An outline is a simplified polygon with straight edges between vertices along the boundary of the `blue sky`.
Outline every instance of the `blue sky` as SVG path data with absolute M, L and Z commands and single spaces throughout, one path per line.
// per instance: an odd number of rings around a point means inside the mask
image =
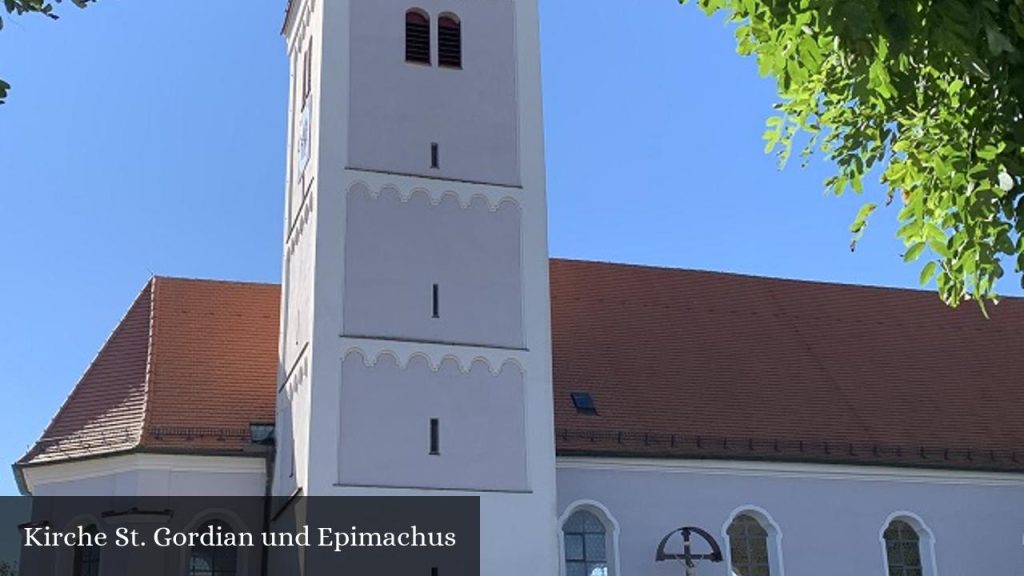
M 201 2 L 197 0 L 102 1 L 82 12 L 65 2 L 60 22 L 28 17 L 11 19 L 0 35 L 0 76 L 14 85 L 7 105 L 0 106 L 0 299 L 3 339 L 0 351 L 5 418 L 0 443 L 0 463 L 14 462 L 40 433 L 151 274 L 279 282 L 288 66 L 279 30 L 285 0 Z M 919 268 L 901 264 L 902 245 L 894 238 L 896 206 L 880 210 L 856 253 L 850 253 L 848 225 L 862 202 L 880 197 L 879 188 L 869 188 L 863 197 L 831 198 L 821 192 L 829 167 L 821 161 L 802 171 L 796 163 L 780 173 L 773 158 L 764 154 L 761 135 L 775 97 L 773 81 L 758 78 L 754 61 L 737 57 L 732 35 L 722 23 L 673 0 L 593 0 L 588 3 L 541 0 L 551 255 L 849 283 L 916 287 Z M 12 477 L 0 470 L 0 495 L 16 492 Z M 1017 295 L 1012 277 L 1000 288 Z

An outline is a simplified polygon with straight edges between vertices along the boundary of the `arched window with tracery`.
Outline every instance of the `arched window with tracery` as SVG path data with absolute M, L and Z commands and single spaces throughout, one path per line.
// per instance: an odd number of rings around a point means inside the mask
M 238 550 L 235 546 L 195 546 L 190 551 L 188 576 L 235 576 L 237 572 Z M 225 522 L 218 520 L 212 520 L 201 525 L 197 531 L 201 533 L 206 532 L 212 528 L 215 533 L 219 532 L 227 534 L 233 531 Z
M 897 519 L 890 522 L 883 535 L 885 542 L 888 572 L 888 576 L 923 576 L 923 566 L 920 541 L 920 537 L 917 531 L 905 521 Z
M 78 545 L 74 547 L 73 560 L 73 568 L 72 572 L 73 576 L 98 576 L 101 548 L 97 546 Z M 95 535 L 97 532 L 97 525 L 91 524 L 83 528 L 85 532 Z
M 886 564 L 887 576 L 936 576 L 935 537 L 920 517 L 910 512 L 898 512 L 890 516 L 884 524 L 879 534 Z
M 562 528 L 563 534 L 565 565 L 565 576 L 609 576 L 608 530 L 606 526 L 595 514 L 588 510 L 582 509 L 573 513 L 564 523 Z
M 441 16 L 438 21 L 438 62 L 441 67 L 462 68 L 462 27 L 460 19 L 453 14 L 448 13 Z
M 749 514 L 744 513 L 736 516 L 727 529 L 731 562 L 732 573 L 736 576 L 772 576 L 769 546 L 769 533 L 756 518 Z
M 406 14 L 406 36 L 405 57 L 408 62 L 430 65 L 431 61 L 431 30 L 429 17 L 424 11 L 417 9 L 411 9 Z

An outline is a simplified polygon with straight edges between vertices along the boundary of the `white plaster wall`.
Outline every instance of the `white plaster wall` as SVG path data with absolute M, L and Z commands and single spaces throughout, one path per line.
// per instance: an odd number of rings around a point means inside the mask
M 522 308 L 521 213 L 517 203 L 507 199 L 492 208 L 485 196 L 472 197 L 464 208 L 456 194 L 444 194 L 436 206 L 427 191 L 407 191 L 407 199 L 395 188 L 382 189 L 376 196 L 362 184 L 356 184 L 348 195 L 346 227 L 344 328 L 346 335 L 405 339 L 518 348 L 523 346 Z M 433 284 L 438 285 L 439 315 L 433 318 Z
M 323 34 L 325 12 L 320 0 L 295 0 L 294 13 L 285 30 L 285 39 L 291 65 L 288 144 L 285 190 L 285 217 L 283 225 L 282 300 L 279 382 L 277 414 L 287 411 L 291 429 L 277 434 L 278 450 L 293 451 L 295 473 L 282 473 L 277 462 L 273 494 L 285 495 L 305 486 L 308 472 L 310 421 L 312 395 L 308 385 L 311 373 L 317 250 L 323 240 L 317 233 L 317 182 L 322 151 L 339 142 L 338 135 L 345 133 L 345 105 L 339 115 L 337 106 L 321 108 L 321 93 L 338 94 L 347 90 L 347 37 Z M 310 102 L 311 128 L 310 160 L 301 170 L 298 164 L 299 121 L 303 104 L 300 92 L 304 50 L 308 50 L 311 38 L 313 48 Z M 333 14 L 347 22 L 348 0 L 331 0 L 330 6 L 337 9 Z M 320 71 L 329 67 L 340 72 L 324 76 Z M 335 153 L 338 158 L 344 157 L 344 151 Z
M 294 426 L 294 420 L 292 403 L 287 393 L 283 391 L 278 400 L 279 404 L 276 415 L 275 440 L 276 446 L 272 492 L 274 496 L 289 496 L 297 489 L 295 460 L 296 456 L 296 432 Z
M 989 474 L 922 473 L 825 466 L 733 465 L 710 462 L 670 464 L 622 461 L 618 463 L 560 459 L 558 470 L 558 505 L 560 514 L 574 501 L 593 500 L 605 506 L 620 526 L 621 575 L 671 576 L 681 574 L 678 563 L 654 561 L 657 544 L 671 530 L 688 525 L 701 527 L 714 534 L 722 545 L 725 523 L 739 507 L 756 506 L 769 514 L 782 533 L 782 570 L 789 575 L 824 574 L 831 576 L 860 576 L 886 573 L 880 533 L 893 513 L 911 513 L 920 517 L 934 536 L 938 575 L 953 576 L 980 574 L 1019 574 L 1024 563 L 1024 477 Z M 701 576 L 729 576 L 725 563 L 700 568 Z
M 448 181 L 404 175 L 395 167 L 393 173 L 343 168 L 351 165 L 349 123 L 358 121 L 350 111 L 356 91 L 363 89 L 350 73 L 354 5 L 375 5 L 347 0 L 318 1 L 308 30 L 319 37 L 322 51 L 313 63 L 320 74 L 313 82 L 315 123 L 311 165 L 315 178 L 311 224 L 306 234 L 313 234 L 313 278 L 309 295 L 312 308 L 311 344 L 304 360 L 309 362 L 309 374 L 293 395 L 296 439 L 296 483 L 309 495 L 394 495 L 477 494 L 482 497 L 482 573 L 500 576 L 526 574 L 551 575 L 557 572 L 554 456 L 546 202 L 540 76 L 539 28 L 537 0 L 454 1 L 455 12 L 463 15 L 511 4 L 514 13 L 506 24 L 515 32 L 516 57 L 513 71 L 518 107 L 512 129 L 518 135 L 514 151 L 518 159 L 513 176 L 522 188 L 476 183 L 473 173 L 450 175 Z M 522 349 L 437 342 L 413 342 L 345 335 L 347 208 L 347 192 L 359 182 L 375 192 L 391 187 L 403 192 L 422 189 L 438 204 L 445 193 L 453 193 L 464 206 L 479 195 L 493 207 L 510 197 L 521 209 Z M 435 367 L 446 357 L 455 357 L 462 366 L 470 366 L 478 356 L 497 367 L 512 359 L 523 369 L 524 386 L 527 492 L 477 492 L 450 487 L 443 490 L 351 487 L 338 483 L 342 360 L 352 348 L 375 358 L 388 351 L 404 363 L 416 355 L 425 355 Z M 477 158 L 486 174 L 498 173 L 488 160 L 469 151 L 466 158 Z M 453 166 L 451 148 L 442 145 L 442 166 Z M 288 42 L 294 42 L 295 26 L 288 31 Z M 490 153 L 481 156 L 501 158 L 504 154 Z
M 312 241 L 307 231 L 309 216 L 300 218 L 290 233 L 285 249 L 284 273 L 285 277 L 284 287 L 281 342 L 282 362 L 282 371 L 286 377 L 295 367 L 300 355 L 310 341 L 312 320 L 310 303 L 313 275 L 313 264 Z
M 403 368 L 391 354 L 369 360 L 358 352 L 352 352 L 343 360 L 340 407 L 339 482 L 348 485 L 520 491 L 527 490 L 523 376 L 518 366 L 511 362 L 495 368 L 498 374 L 493 374 L 488 363 L 479 360 L 463 370 L 455 359 L 446 359 L 435 369 L 424 356 L 415 356 Z M 440 454 L 430 455 L 430 422 L 434 418 L 439 420 Z
M 304 348 L 301 356 L 279 390 L 277 398 L 277 417 L 275 433 L 276 452 L 272 493 L 276 496 L 290 496 L 295 490 L 306 486 L 309 458 L 309 446 L 311 434 L 310 419 L 312 392 L 310 387 L 311 353 L 309 348 Z
M 526 493 L 455 491 L 441 491 L 394 489 L 383 491 L 378 489 L 343 486 L 334 486 L 324 493 L 337 496 L 442 496 L 463 495 L 480 496 L 481 576 L 556 576 L 558 572 L 557 564 L 556 517 L 554 513 L 554 504 L 548 506 L 543 495 L 534 491 Z
M 264 496 L 266 489 L 266 465 L 263 457 L 216 457 L 133 454 L 28 468 L 24 472 L 32 496 Z
M 351 83 L 358 88 L 350 93 L 349 167 L 354 168 L 505 185 L 520 184 L 516 87 L 515 20 L 512 0 L 487 0 L 479 3 L 460 0 L 376 0 L 352 3 L 351 36 Z M 456 70 L 405 62 L 405 12 L 416 6 L 432 16 L 432 60 L 437 63 L 437 18 L 444 12 L 455 13 L 462 21 L 463 47 L 463 69 Z M 431 142 L 440 145 L 440 169 L 431 169 Z

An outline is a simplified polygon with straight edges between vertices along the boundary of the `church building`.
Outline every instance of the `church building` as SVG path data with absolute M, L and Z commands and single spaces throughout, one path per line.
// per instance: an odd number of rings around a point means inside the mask
M 289 0 L 283 31 L 291 69 L 281 285 L 153 277 L 141 291 L 35 445 L 13 467 L 20 489 L 30 495 L 202 495 L 225 496 L 467 495 L 480 497 L 481 573 L 490 576 L 666 576 L 685 572 L 659 543 L 681 527 L 700 528 L 693 542 L 716 547 L 722 557 L 699 564 L 700 576 L 960 576 L 1021 573 L 1024 555 L 1024 300 L 1004 298 L 986 321 L 971 305 L 948 310 L 933 293 L 548 258 L 538 0 Z M 105 574 L 102 559 L 76 554 L 65 574 Z M 216 575 L 243 574 L 244 560 L 231 560 Z M 231 526 L 231 518 L 199 519 Z

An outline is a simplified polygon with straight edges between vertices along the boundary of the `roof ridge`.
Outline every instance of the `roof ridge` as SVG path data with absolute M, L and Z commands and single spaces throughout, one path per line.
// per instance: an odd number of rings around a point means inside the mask
M 741 272 L 681 267 L 668 265 L 648 264 L 574 258 L 565 258 L 549 257 L 549 261 L 553 263 L 562 262 L 572 264 L 597 265 L 625 268 L 634 268 L 655 271 L 660 271 L 718 276 L 724 276 L 772 282 L 823 286 L 844 287 L 879 291 L 908 293 L 916 295 L 936 295 L 934 290 L 919 288 L 914 288 L 822 280 L 763 275 Z M 1000 295 L 997 300 L 1008 300 L 1024 302 L 1024 296 Z
M 154 275 L 153 278 L 163 281 L 167 280 L 193 283 L 212 284 L 229 284 L 245 286 L 255 286 L 280 287 L 280 282 L 274 282 L 237 280 L 180 276 L 160 275 Z
M 152 385 L 154 365 L 153 361 L 156 331 L 156 311 L 158 292 L 158 284 L 165 278 L 154 275 L 150 282 L 152 286 L 151 291 L 148 327 L 146 367 L 143 388 L 143 413 L 140 433 L 134 447 L 137 448 L 141 443 L 143 437 L 149 432 L 151 413 L 151 395 L 153 391 Z
M 638 307 L 644 309 L 657 309 L 677 311 L 700 311 L 718 314 L 736 314 L 741 313 L 756 316 L 771 316 L 778 319 L 810 320 L 851 323 L 871 323 L 882 326 L 919 329 L 923 328 L 954 331 L 961 331 L 965 328 L 944 322 L 938 322 L 932 326 L 920 320 L 913 324 L 897 320 L 866 320 L 859 318 L 847 318 L 840 314 L 827 312 L 821 313 L 803 314 L 780 307 L 768 315 L 752 311 L 740 312 L 736 310 L 701 304 L 669 303 L 647 304 L 645 300 L 634 295 L 625 295 L 610 299 L 602 297 L 593 297 L 599 302 L 614 302 L 621 305 Z M 1022 329 L 1013 325 L 1007 327 L 985 325 L 985 331 L 1005 335 L 1022 335 Z M 574 295 L 567 298 L 552 294 L 550 298 L 552 302 L 564 299 L 579 301 L 585 300 L 587 296 Z M 1013 301 L 1024 301 L 1024 298 L 1017 297 Z

